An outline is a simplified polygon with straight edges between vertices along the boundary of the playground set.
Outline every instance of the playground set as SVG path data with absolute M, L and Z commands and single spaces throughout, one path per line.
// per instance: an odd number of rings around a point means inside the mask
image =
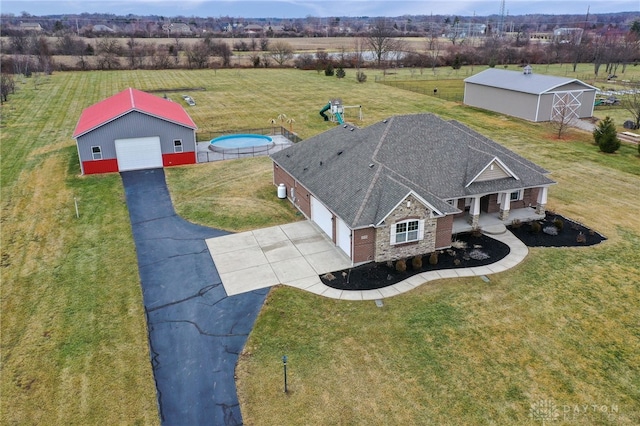
M 358 108 L 358 119 L 362 121 L 362 105 L 344 106 L 341 99 L 337 98 L 335 99 L 331 99 L 319 112 L 320 116 L 322 116 L 325 121 L 337 122 L 339 124 L 344 124 L 345 109 L 354 108 Z

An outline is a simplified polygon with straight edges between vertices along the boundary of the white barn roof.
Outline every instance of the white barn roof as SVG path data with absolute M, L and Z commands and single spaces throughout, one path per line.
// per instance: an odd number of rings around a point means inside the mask
M 529 75 L 519 71 L 513 71 L 490 68 L 465 79 L 464 82 L 514 91 L 538 95 L 551 91 L 557 88 L 568 84 L 575 83 L 583 85 L 586 90 L 596 90 L 596 88 L 574 78 L 561 77 L 531 73 Z

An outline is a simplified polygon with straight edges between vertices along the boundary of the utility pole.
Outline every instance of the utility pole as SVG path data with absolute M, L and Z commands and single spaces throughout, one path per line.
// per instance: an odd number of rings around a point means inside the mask
M 500 15 L 500 19 L 498 29 L 498 33 L 500 37 L 504 31 L 504 27 L 505 9 L 505 0 L 501 0 Z

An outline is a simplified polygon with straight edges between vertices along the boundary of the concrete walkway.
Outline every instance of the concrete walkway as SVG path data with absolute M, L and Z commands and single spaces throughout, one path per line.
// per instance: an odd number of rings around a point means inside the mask
M 237 294 L 279 284 L 287 285 L 329 298 L 345 300 L 374 300 L 395 296 L 411 290 L 427 282 L 437 279 L 488 275 L 505 271 L 519 264 L 528 255 L 528 249 L 523 243 L 503 226 L 486 229 L 487 235 L 510 246 L 510 253 L 504 258 L 490 265 L 470 268 L 450 269 L 426 272 L 415 275 L 397 284 L 374 290 L 359 291 L 339 290 L 327 286 L 320 280 L 319 275 L 349 268 L 352 264 L 345 254 L 329 240 L 327 236 L 312 222 L 307 220 L 290 224 L 219 237 L 206 240 L 210 253 L 216 265 L 227 294 Z

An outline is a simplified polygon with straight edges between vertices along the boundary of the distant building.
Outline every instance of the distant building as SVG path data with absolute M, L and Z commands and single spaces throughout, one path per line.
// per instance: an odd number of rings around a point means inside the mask
M 105 25 L 99 24 L 93 26 L 93 31 L 96 32 L 106 32 L 111 33 L 115 32 L 115 30 Z
M 23 31 L 42 31 L 43 29 L 39 23 L 29 23 L 21 22 L 19 26 L 19 29 Z
M 244 31 L 248 33 L 261 33 L 263 32 L 263 28 L 261 25 L 253 24 L 249 24 L 244 27 Z
M 187 24 L 181 23 L 169 23 L 171 24 L 166 24 L 162 27 L 164 31 L 169 33 L 172 34 L 191 34 L 192 32 L 191 28 Z
M 554 41 L 558 41 L 561 43 L 566 43 L 579 44 L 581 41 L 583 30 L 582 28 L 558 28 L 554 30 L 553 35 Z

